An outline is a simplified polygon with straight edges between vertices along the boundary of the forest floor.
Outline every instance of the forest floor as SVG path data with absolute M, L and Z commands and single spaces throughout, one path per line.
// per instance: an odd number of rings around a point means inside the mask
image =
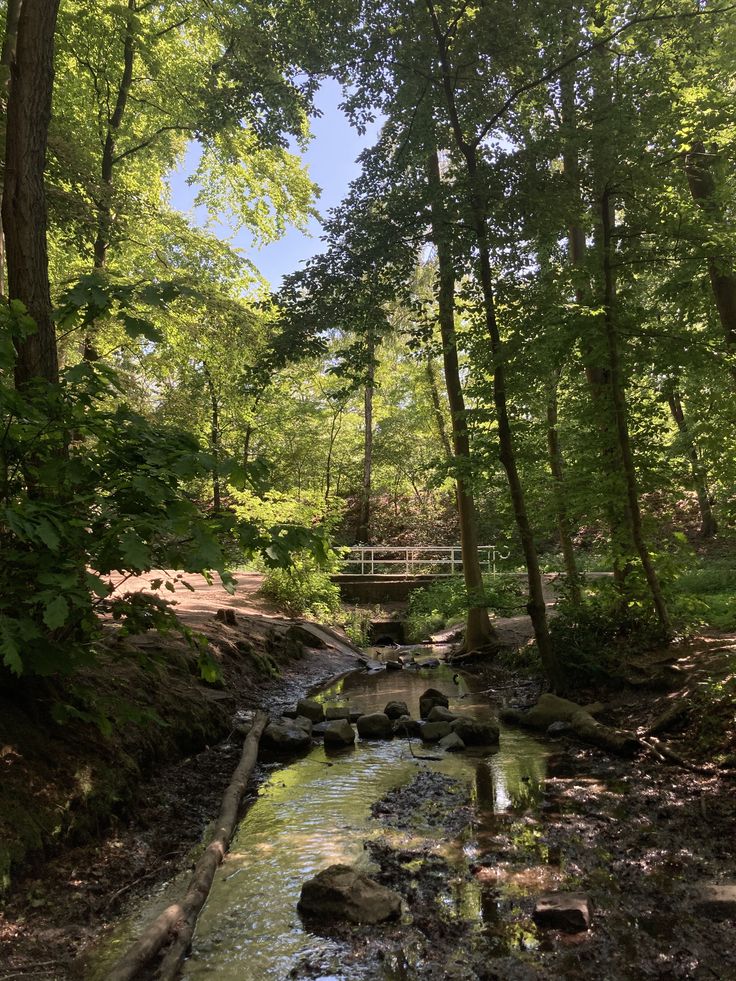
M 425 961 L 426 977 L 662 979 L 709 978 L 736 981 L 736 954 L 731 943 L 736 905 L 708 904 L 707 891 L 714 883 L 736 888 L 736 781 L 718 773 L 695 773 L 645 755 L 621 760 L 563 737 L 556 742 L 540 808 L 532 813 L 501 815 L 484 859 L 470 872 L 503 894 L 503 935 L 494 951 L 470 945 L 466 973 L 447 974 L 439 958 L 454 927 L 438 919 L 424 923 L 429 949 L 436 948 L 439 959 Z M 259 705 L 269 708 L 287 705 L 305 692 L 357 664 L 348 651 L 324 648 L 299 657 L 273 641 L 289 622 L 257 594 L 260 578 L 242 575 L 235 597 L 215 585 L 177 594 L 179 614 L 187 625 L 206 633 L 225 674 L 222 688 L 211 690 L 196 679 L 177 639 L 168 640 L 168 653 L 178 653 L 180 671 L 167 675 L 173 687 L 162 708 L 180 708 L 168 735 L 130 723 L 131 736 L 107 755 L 115 761 L 144 749 L 149 758 L 137 761 L 135 795 L 117 803 L 104 799 L 96 819 L 70 829 L 63 846 L 36 853 L 14 877 L 13 886 L 0 907 L 0 980 L 84 978 L 79 958 L 135 900 L 188 864 L 238 759 L 241 739 L 231 729 L 236 708 Z M 736 724 L 730 685 L 736 673 L 736 635 L 712 633 L 669 650 L 631 659 L 628 683 L 613 690 L 580 692 L 580 702 L 599 698 L 607 704 L 603 722 L 642 731 L 678 701 L 687 708 L 662 736 L 680 755 L 696 764 L 709 763 L 715 753 L 725 767 L 736 762 Z M 594 904 L 593 928 L 583 936 L 552 935 L 538 951 L 524 948 L 525 892 L 512 887 L 539 873 L 550 856 L 564 872 L 564 887 L 585 891 Z M 37 795 L 98 760 L 74 731 L 29 749 Z M 475 668 L 489 688 L 495 687 L 509 704 L 529 702 L 539 691 L 539 679 L 491 666 Z M 27 778 L 14 753 L 11 716 L 3 712 L 0 721 L 4 789 L 13 791 L 5 777 L 15 768 Z M 532 634 L 525 617 L 499 623 L 507 642 L 522 646 Z M 401 890 L 403 873 L 390 856 L 376 856 L 383 878 Z M 532 829 L 523 846 L 511 842 L 509 829 L 521 823 Z M 214 616 L 223 607 L 236 610 L 236 624 L 223 623 Z M 198 727 L 186 745 L 181 729 L 192 714 Z M 154 752 L 148 744 L 153 737 L 167 744 Z M 124 588 L 145 588 L 148 577 Z M 280 676 L 268 677 L 269 664 Z

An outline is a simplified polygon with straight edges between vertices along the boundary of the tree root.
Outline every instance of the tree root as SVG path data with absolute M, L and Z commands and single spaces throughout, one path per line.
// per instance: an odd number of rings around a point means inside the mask
M 190 946 L 197 918 L 208 896 L 216 870 L 222 862 L 234 830 L 240 805 L 257 756 L 259 740 L 268 720 L 267 714 L 259 711 L 245 740 L 241 759 L 225 792 L 213 837 L 195 868 L 184 897 L 180 902 L 171 905 L 150 924 L 138 940 L 115 965 L 108 976 L 108 981 L 132 981 L 146 965 L 168 945 L 168 949 L 161 963 L 157 977 L 165 981 L 170 981 L 175 977 Z
M 646 738 L 640 737 L 639 742 L 642 747 L 648 750 L 661 762 L 671 762 L 690 772 L 709 777 L 719 776 L 724 777 L 736 777 L 736 770 L 728 768 L 720 768 L 716 766 L 706 766 L 695 764 L 685 759 L 660 740 L 652 736 Z

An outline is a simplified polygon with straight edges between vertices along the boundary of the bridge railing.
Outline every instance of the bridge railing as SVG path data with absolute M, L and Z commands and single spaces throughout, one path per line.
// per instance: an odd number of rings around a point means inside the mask
M 346 574 L 366 576 L 426 575 L 441 576 L 451 576 L 461 573 L 463 565 L 460 546 L 356 546 L 350 549 L 343 560 L 343 569 Z M 497 575 L 497 562 L 509 559 L 511 549 L 497 545 L 488 545 L 477 548 L 482 571 Z

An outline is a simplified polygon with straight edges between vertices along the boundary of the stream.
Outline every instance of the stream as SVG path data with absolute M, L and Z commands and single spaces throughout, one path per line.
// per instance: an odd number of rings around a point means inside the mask
M 370 875 L 375 872 L 370 842 L 442 859 L 443 868 L 458 871 L 457 877 L 442 876 L 433 898 L 446 922 L 460 921 L 475 931 L 495 932 L 502 950 L 512 944 L 532 949 L 537 945 L 533 924 L 515 925 L 512 938 L 499 925 L 501 904 L 496 876 L 492 888 L 467 871 L 498 833 L 498 815 L 518 815 L 519 821 L 509 827 L 534 850 L 534 834 L 527 816 L 539 807 L 549 748 L 526 733 L 501 726 L 500 748 L 495 752 L 485 748 L 450 754 L 415 739 L 398 738 L 388 741 L 357 741 L 354 747 L 333 751 L 318 745 L 291 763 L 261 763 L 262 779 L 256 797 L 238 828 L 199 921 L 184 979 L 216 978 L 220 981 L 281 981 L 288 978 L 352 979 L 415 977 L 388 955 L 376 962 L 350 956 L 351 942 L 337 935 L 323 936 L 306 927 L 296 909 L 302 882 L 333 863 L 355 864 Z M 382 711 L 388 700 L 406 700 L 413 718 L 419 718 L 419 696 L 430 686 L 448 695 L 451 711 L 481 719 L 495 715 L 497 703 L 474 689 L 475 679 L 463 676 L 459 685 L 452 680 L 456 670 L 442 663 L 438 666 L 391 671 L 354 671 L 313 695 L 317 700 L 366 712 Z M 463 829 L 448 834 L 441 824 L 432 826 L 432 800 L 422 802 L 424 817 L 399 828 L 371 814 L 372 806 L 390 791 L 410 784 L 422 770 L 444 776 L 451 793 L 458 786 L 470 820 Z M 97 961 L 91 978 L 104 978 L 106 970 L 144 925 L 182 891 L 188 872 L 163 887 L 121 924 Z M 538 890 L 556 873 L 544 856 L 541 875 L 527 885 Z M 524 881 L 508 881 L 505 890 L 525 889 Z

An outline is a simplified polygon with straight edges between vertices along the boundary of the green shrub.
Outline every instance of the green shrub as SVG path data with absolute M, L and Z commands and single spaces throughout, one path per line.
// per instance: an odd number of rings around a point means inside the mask
M 640 590 L 632 583 L 633 591 L 627 602 L 623 604 L 612 580 L 599 581 L 587 588 L 584 602 L 576 604 L 565 587 L 561 588 L 555 614 L 549 621 L 550 636 L 553 648 L 562 666 L 565 679 L 573 686 L 604 681 L 620 675 L 622 663 L 626 656 L 654 648 L 665 641 L 663 631 Z
M 410 593 L 407 614 L 407 632 L 409 640 L 422 640 L 433 632 L 463 620 L 471 604 L 462 577 L 446 577 Z M 518 577 L 511 575 L 487 575 L 483 581 L 483 596 L 471 605 L 484 605 L 492 612 L 505 616 L 513 616 L 523 611 L 522 589 Z
M 0 325 L 0 639 L 0 683 L 9 683 L 9 675 L 70 675 L 94 658 L 105 614 L 110 614 L 131 631 L 173 628 L 179 623 L 159 597 L 139 594 L 110 601 L 109 574 L 136 575 L 158 567 L 209 575 L 218 570 L 226 587 L 232 588 L 220 542 L 223 533 L 236 538 L 244 551 L 263 553 L 269 565 L 283 564 L 296 548 L 322 550 L 321 535 L 301 527 L 261 529 L 228 513 L 215 518 L 201 513 L 188 489 L 194 482 L 210 475 L 217 464 L 189 434 L 152 424 L 121 401 L 122 386 L 112 368 L 86 362 L 64 369 L 57 385 L 40 380 L 20 392 L 11 385 L 16 354 L 14 340 L 32 333 L 36 327 L 19 302 L 3 307 Z M 200 648 L 200 665 L 204 679 L 215 680 L 216 666 L 205 650 Z M 183 584 L 174 577 L 161 577 L 152 586 L 173 592 Z M 234 476 L 224 463 L 224 475 Z M 88 295 L 81 290 L 79 304 Z
M 261 592 L 292 616 L 307 617 L 327 623 L 335 622 L 341 610 L 339 587 L 331 579 L 331 572 L 337 565 L 337 554 L 329 550 L 320 562 L 312 553 L 305 552 L 294 555 L 290 564 L 283 568 L 270 568 L 266 573 Z

